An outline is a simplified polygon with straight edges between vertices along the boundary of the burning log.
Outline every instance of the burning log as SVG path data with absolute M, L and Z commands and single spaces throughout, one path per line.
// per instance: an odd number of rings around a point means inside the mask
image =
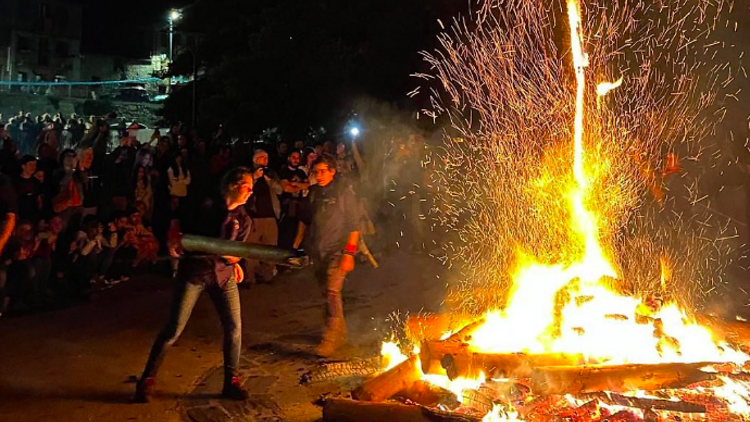
M 470 340 L 473 334 L 486 322 L 486 318 L 480 318 L 467 325 L 462 328 L 457 332 L 451 335 L 445 342 L 455 342 L 464 343 Z
M 583 364 L 585 361 L 582 355 L 551 354 L 528 354 L 519 353 L 489 354 L 472 352 L 468 344 L 448 341 L 437 342 L 433 341 L 422 342 L 420 353 L 423 373 L 441 373 L 440 368 L 444 369 L 450 379 L 455 379 L 459 377 L 476 378 L 481 371 L 486 375 L 519 378 L 527 378 L 531 376 L 533 367 L 566 366 Z
M 407 334 L 412 341 L 416 342 L 420 342 L 424 340 L 438 340 L 446 333 L 456 331 L 463 327 L 468 323 L 477 318 L 467 315 L 445 314 L 433 314 L 431 315 L 414 315 L 407 318 L 406 327 Z
M 543 395 L 605 391 L 619 392 L 637 390 L 654 390 L 677 387 L 715 378 L 712 374 L 700 371 L 704 367 L 712 363 L 666 363 L 664 364 L 639 364 L 604 366 L 598 365 L 577 367 L 573 366 L 547 367 L 534 368 L 531 377 L 531 387 L 534 393 Z
M 441 422 L 479 422 L 482 419 L 466 415 L 432 411 L 419 406 L 389 402 L 378 403 L 363 401 L 357 401 L 341 399 L 332 399 L 325 402 L 323 409 L 323 421 L 328 422 Z
M 423 406 L 434 407 L 441 405 L 447 408 L 453 409 L 458 407 L 460 403 L 455 393 L 425 381 L 418 380 L 409 387 L 398 394 L 402 397 Z
M 644 398 L 625 396 L 620 394 L 604 392 L 585 394 L 586 399 L 596 399 L 608 405 L 615 405 L 636 408 L 646 410 L 659 410 L 671 412 L 688 413 L 706 413 L 706 405 L 682 401 L 675 401 L 653 398 Z
M 401 391 L 411 387 L 414 383 L 420 379 L 422 374 L 418 366 L 418 355 L 411 355 L 407 360 L 379 375 L 366 381 L 352 392 L 352 395 L 356 400 L 378 402 L 383 401 Z

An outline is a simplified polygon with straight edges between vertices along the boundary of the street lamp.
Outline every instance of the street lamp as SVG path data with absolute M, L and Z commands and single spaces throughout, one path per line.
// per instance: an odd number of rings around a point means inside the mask
M 174 59 L 174 48 L 173 44 L 174 32 L 174 26 L 175 22 L 181 18 L 181 12 L 176 9 L 172 9 L 168 15 L 169 29 L 169 53 L 170 63 L 172 63 Z

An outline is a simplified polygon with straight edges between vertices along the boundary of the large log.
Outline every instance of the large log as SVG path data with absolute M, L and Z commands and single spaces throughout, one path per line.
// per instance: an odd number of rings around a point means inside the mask
M 472 351 L 469 345 L 465 343 L 450 341 L 427 341 L 422 343 L 420 351 L 423 372 L 440 374 L 445 373 L 451 380 L 459 377 L 470 378 L 477 378 L 481 372 L 488 377 L 527 378 L 531 376 L 533 368 L 538 367 L 583 365 L 586 359 L 581 355 L 551 354 L 531 354 L 515 353 L 493 354 L 481 353 Z
M 458 400 L 456 394 L 443 388 L 422 380 L 418 380 L 409 387 L 398 393 L 400 397 L 423 406 L 432 407 L 438 407 L 439 404 L 444 408 L 453 409 L 459 407 L 461 403 Z
M 682 413 L 706 413 L 706 406 L 702 404 L 694 403 L 683 401 L 675 401 L 663 399 L 651 398 L 645 398 L 626 396 L 617 393 L 601 392 L 596 393 L 588 393 L 583 396 L 586 399 L 595 399 L 609 405 L 615 405 L 636 408 L 646 410 L 648 409 Z
M 230 256 L 255 259 L 276 262 L 292 266 L 299 266 L 304 264 L 304 257 L 299 256 L 296 251 L 266 245 L 252 244 L 209 237 L 185 234 L 181 238 L 181 244 L 183 249 L 187 251 L 204 253 L 213 255 Z
M 430 314 L 428 315 L 415 315 L 409 316 L 405 324 L 407 336 L 413 341 L 417 343 L 426 340 L 439 340 L 447 333 L 456 332 L 467 325 L 476 320 L 477 317 L 463 314 Z
M 432 411 L 419 406 L 390 402 L 377 403 L 364 401 L 357 401 L 341 399 L 331 399 L 326 401 L 323 407 L 323 421 L 328 422 L 441 422 L 480 422 L 481 418 L 466 415 Z
M 407 360 L 394 367 L 389 370 L 366 381 L 352 392 L 352 395 L 356 400 L 378 402 L 386 400 L 397 393 L 410 387 L 421 378 L 422 373 L 418 365 L 418 355 L 411 355 Z
M 667 388 L 673 388 L 715 378 L 712 374 L 704 372 L 699 369 L 712 363 L 674 363 L 641 365 L 637 364 L 606 366 L 601 365 L 544 367 L 534 368 L 531 377 L 531 387 L 534 394 L 545 395 L 606 391 L 620 392 L 636 390 L 652 391 Z

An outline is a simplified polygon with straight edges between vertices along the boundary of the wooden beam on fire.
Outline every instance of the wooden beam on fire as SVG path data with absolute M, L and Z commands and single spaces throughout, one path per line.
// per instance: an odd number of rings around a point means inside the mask
M 352 397 L 357 400 L 377 402 L 384 401 L 399 392 L 407 389 L 420 379 L 422 374 L 418 366 L 419 359 L 417 355 L 411 355 L 408 359 L 393 368 L 366 381 L 352 392 Z
M 455 379 L 459 377 L 472 378 L 478 378 L 480 371 L 489 377 L 526 378 L 531 376 L 533 367 L 563 366 L 582 365 L 585 361 L 582 355 L 505 353 L 496 354 L 482 353 L 472 351 L 467 343 L 447 341 L 427 341 L 422 343 L 420 350 L 420 356 L 423 372 L 435 374 L 447 374 L 450 379 Z
M 325 401 L 323 408 L 323 421 L 328 422 L 442 422 L 480 422 L 481 418 L 463 414 L 457 414 L 432 410 L 416 405 L 408 405 L 392 402 L 379 402 L 358 401 L 343 399 L 331 399 Z
M 650 391 L 668 388 L 678 388 L 689 384 L 706 380 L 714 379 L 715 375 L 704 372 L 700 369 L 713 363 L 680 363 L 609 365 L 541 367 L 532 369 L 531 386 L 533 392 L 540 395 L 569 394 L 604 391 L 622 392 L 636 390 Z
M 595 399 L 609 405 L 615 405 L 636 408 L 645 410 L 649 409 L 683 413 L 706 413 L 706 406 L 701 404 L 693 403 L 680 400 L 676 401 L 654 398 L 645 398 L 626 396 L 620 394 L 608 392 L 597 392 L 576 396 L 585 400 L 590 400 Z
M 406 322 L 406 334 L 413 342 L 417 343 L 426 340 L 439 340 L 447 333 L 457 332 L 457 331 L 478 319 L 478 317 L 464 314 L 429 314 L 427 315 L 413 315 L 409 316 Z

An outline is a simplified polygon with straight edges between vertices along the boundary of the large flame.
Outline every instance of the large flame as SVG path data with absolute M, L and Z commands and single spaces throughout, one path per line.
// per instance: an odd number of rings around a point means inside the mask
M 588 170 L 584 145 L 584 124 L 587 56 L 584 46 L 579 4 L 576 0 L 567 0 L 567 9 L 570 27 L 571 50 L 576 81 L 576 97 L 573 140 L 572 180 L 566 198 L 570 207 L 572 242 L 581 245 L 579 256 L 570 257 L 569 262 L 557 264 L 543 263 L 523 251 L 519 251 L 511 287 L 504 307 L 485 314 L 484 323 L 470 336 L 469 345 L 473 351 L 488 353 L 560 353 L 584 356 L 588 362 L 603 364 L 690 362 L 731 362 L 740 364 L 750 360 L 749 356 L 715 339 L 710 330 L 698 324 L 674 303 L 664 304 L 657 300 L 650 300 L 620 293 L 611 284 L 618 276 L 618 271 L 600 243 L 599 215 L 586 205 L 597 173 Z M 746 384 L 722 378 L 724 385 L 712 391 L 726 400 L 733 412 L 750 416 L 750 393 Z M 460 399 L 463 389 L 477 389 L 484 381 L 484 374 L 477 380 L 458 379 L 451 381 L 445 376 L 425 375 L 424 379 L 457 393 Z M 483 420 L 488 421 L 516 421 L 518 415 L 497 405 Z M 661 258 L 662 294 L 671 276 L 668 260 Z M 622 83 L 621 77 L 617 82 L 597 85 L 597 94 L 602 97 Z M 383 352 L 398 355 L 389 359 L 391 366 L 406 359 L 395 347 L 386 346 Z
M 580 354 L 595 362 L 618 364 L 627 363 L 689 362 L 711 361 L 718 362 L 744 362 L 748 356 L 715 342 L 709 330 L 691 321 L 674 303 L 655 310 L 638 298 L 622 295 L 608 286 L 607 278 L 617 278 L 617 272 L 601 246 L 597 215 L 586 207 L 590 179 L 585 163 L 584 137 L 585 71 L 589 61 L 584 49 L 579 6 L 575 0 L 568 0 L 567 7 L 570 26 L 571 48 L 576 79 L 576 102 L 574 128 L 574 157 L 573 168 L 574 182 L 568 190 L 573 232 L 584 246 L 583 255 L 569 266 L 541 264 L 521 253 L 513 284 L 505 308 L 486 315 L 486 323 L 476 331 L 470 344 L 474 350 L 493 353 L 511 352 Z M 669 270 L 666 261 L 662 259 L 662 276 L 668 278 Z

